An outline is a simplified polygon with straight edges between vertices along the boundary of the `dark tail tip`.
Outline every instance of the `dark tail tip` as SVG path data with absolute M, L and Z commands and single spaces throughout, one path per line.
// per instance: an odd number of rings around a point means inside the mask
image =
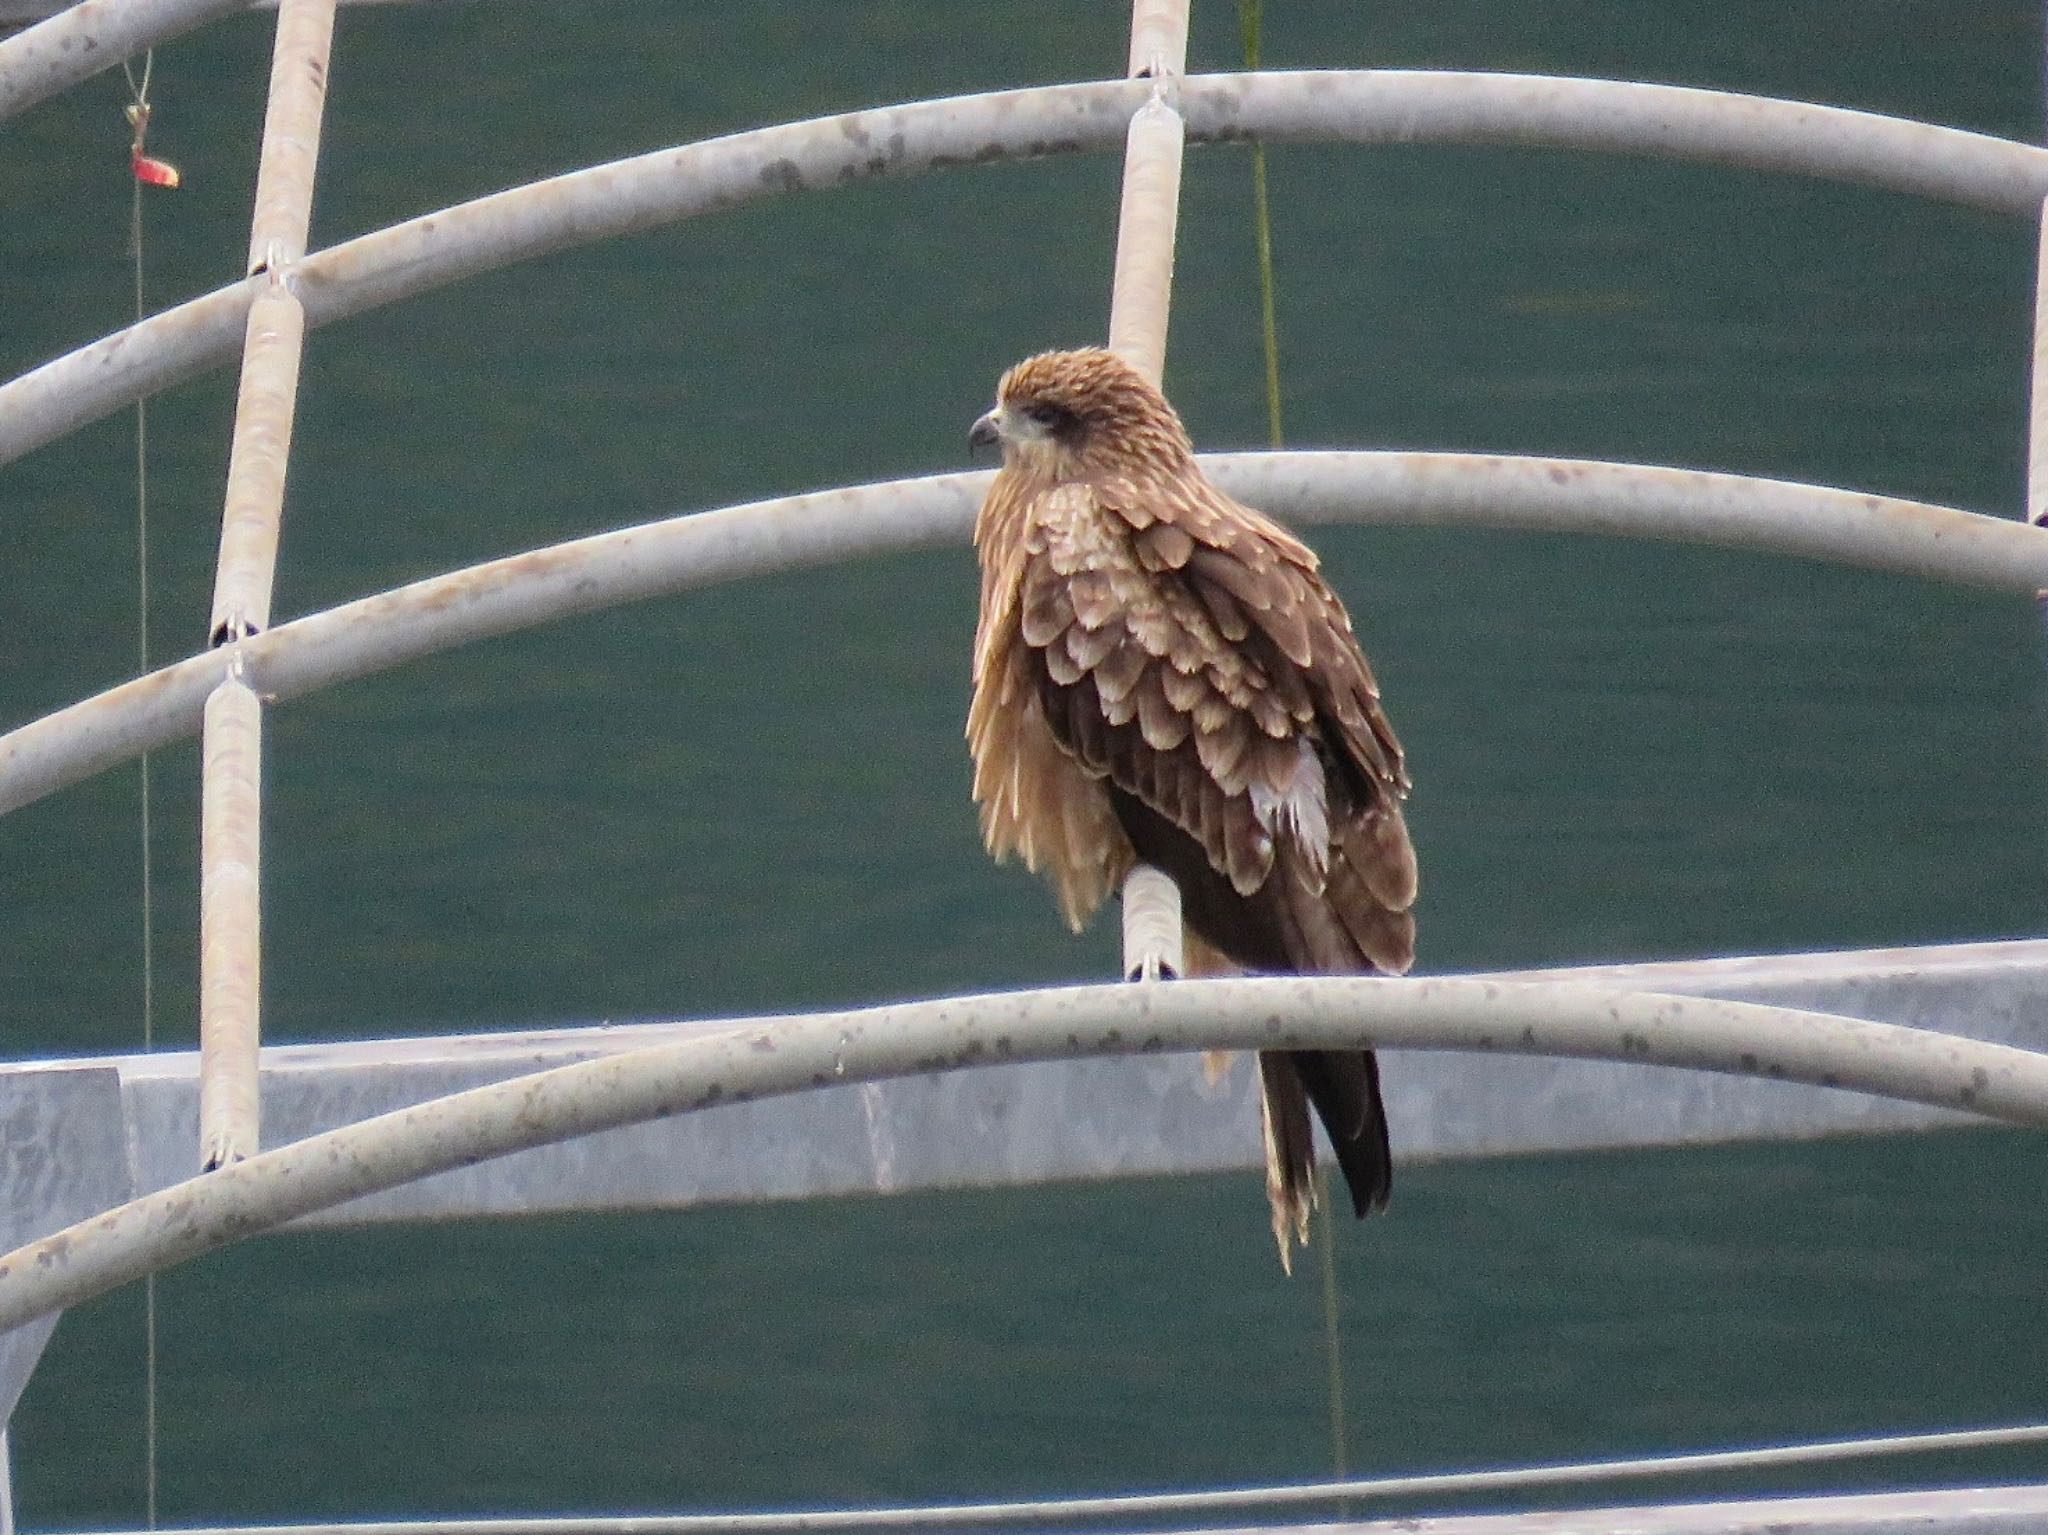
M 1368 1051 L 1317 1051 L 1289 1053 L 1308 1095 L 1329 1136 L 1358 1218 L 1388 1208 L 1392 1187 L 1391 1150 L 1375 1055 Z

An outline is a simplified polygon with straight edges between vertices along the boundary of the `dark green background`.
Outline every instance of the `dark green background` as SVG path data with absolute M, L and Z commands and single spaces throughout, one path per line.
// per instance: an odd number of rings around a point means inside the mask
M 162 1497 L 167 1518 L 720 1505 L 1017 1493 L 1312 1474 L 1330 1465 L 1318 1292 L 1274 1271 L 1255 1182 L 1247 1177 L 272 1240 L 165 1279 Z M 408 666 L 280 709 L 268 749 L 266 1032 L 275 1040 L 790 1007 L 1104 974 L 1112 924 L 1070 940 L 1041 890 L 979 854 L 959 737 L 975 576 L 964 549 L 767 581 L 630 608 Z M 1991 937 L 2048 930 L 2048 759 L 2039 619 L 2029 603 L 1780 560 L 1576 539 L 1329 528 L 1316 536 L 1378 666 L 1415 763 L 1426 969 Z M 1530 150 L 1283 149 L 1272 157 L 1283 369 L 1292 441 L 1570 453 L 1778 474 L 2013 514 L 2020 505 L 2033 234 L 2022 222 L 1784 178 Z M 318 333 L 310 341 L 277 599 L 281 616 L 559 537 L 750 497 L 949 467 L 1008 360 L 1103 332 L 1117 167 L 1097 159 L 1002 166 L 778 202 L 513 269 Z M 1389 1222 L 1348 1234 L 1341 1254 L 1353 1464 L 1403 1469 L 2042 1415 L 2040 1146 L 1988 1133 L 1923 1139 L 1415 1169 Z M 348 9 L 336 41 L 316 244 L 541 174 L 719 132 L 891 100 L 1115 72 L 1123 50 L 1120 4 L 498 2 Z M 1730 86 L 2039 137 L 2041 13 L 2008 0 L 1271 3 L 1269 63 L 1530 69 Z M 9 1055 L 130 1048 L 141 1039 L 137 773 L 125 768 L 0 820 L 0 1022 Z M 20 722 L 134 671 L 133 418 L 124 414 L 0 471 L 0 723 Z M 117 327 L 132 303 L 118 74 L 0 127 L 0 377 Z M 240 272 L 271 23 L 222 23 L 158 56 L 153 144 L 188 180 L 147 204 L 151 304 L 210 289 Z M 139 1518 L 140 1305 L 120 1294 L 67 1321 L 15 1424 L 22 1515 L 36 1525 Z M 1264 441 L 1247 151 L 1190 153 L 1169 387 L 1207 447 Z M 191 650 L 205 627 L 233 383 L 219 373 L 150 406 L 155 657 Z M 189 746 L 155 759 L 159 1039 L 189 1042 L 194 1014 L 196 760 Z M 1196 68 L 1236 62 L 1233 8 L 1197 0 Z

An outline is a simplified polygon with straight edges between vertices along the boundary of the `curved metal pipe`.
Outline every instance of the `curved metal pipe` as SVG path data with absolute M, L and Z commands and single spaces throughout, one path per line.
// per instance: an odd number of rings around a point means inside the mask
M 1128 1522 L 1277 1508 L 1308 1509 L 1351 1500 L 1411 1499 L 1541 1488 L 1599 1486 L 1670 1476 L 1820 1465 L 1859 1459 L 2048 1443 L 2048 1423 L 2009 1426 L 1806 1442 L 1584 1462 L 1179 1491 L 935 1505 L 611 1516 L 511 1516 L 288 1525 L 180 1526 L 180 1535 L 802 1535 L 859 1530 L 965 1529 L 1022 1524 L 1075 1528 L 1104 1521 Z M 1872 1509 L 1860 1521 L 1841 1505 L 1856 1494 L 1773 1500 L 1767 1517 L 1745 1517 L 1757 1504 L 1692 1506 L 1697 1521 L 1655 1520 L 1654 1528 L 1673 1530 L 1717 1529 L 1731 1535 L 1788 1535 L 1800 1530 L 1864 1528 Z M 1453 1525 L 1473 1535 L 1548 1535 L 1566 1524 L 1580 1535 L 1636 1535 L 1652 1523 L 1641 1510 L 1610 1508 L 1567 1515 L 1541 1514 L 1523 1522 L 1499 1515 Z M 1907 1499 L 1930 1527 L 1944 1523 L 1942 1503 L 1966 1498 L 1971 1529 L 2005 1511 L 1984 1509 L 1983 1500 L 2007 1496 L 2018 1501 L 2011 1513 L 2022 1518 L 2048 1510 L 2042 1488 L 2023 1486 L 1992 1491 L 1886 1494 L 1885 1525 L 1901 1519 Z M 1408 1521 L 1345 1526 L 1366 1535 L 1444 1531 L 1441 1521 Z M 1805 1518 L 1818 1504 L 1833 1518 Z M 142 1535 L 134 1531 L 105 1531 L 101 1535 Z
M 1226 490 L 1283 518 L 1304 522 L 1412 523 L 1627 535 L 1759 549 L 2029 595 L 2048 584 L 2048 529 L 1922 503 L 1742 476 L 1600 462 L 1433 453 L 1291 452 L 1218 455 L 1204 461 Z M 981 471 L 831 490 L 684 516 L 574 540 L 424 580 L 289 622 L 245 642 L 241 650 L 252 686 L 269 699 L 286 699 L 447 648 L 632 601 L 740 578 L 882 553 L 963 543 L 990 474 Z M 206 697 L 227 674 L 224 652 L 198 654 L 0 735 L 0 814 L 194 731 Z
M 182 34 L 220 16 L 247 8 L 251 0 L 83 0 L 0 43 L 0 123 L 56 93 L 148 48 Z
M 1846 180 L 2008 213 L 2035 215 L 2048 194 L 2048 150 L 2013 141 L 1851 110 L 1689 88 L 1597 80 L 1427 71 L 1331 71 L 1197 76 L 1181 81 L 1179 100 L 1190 139 L 1376 143 L 1507 143 L 1643 153 Z M 315 326 L 538 255 L 792 192 L 995 160 L 1115 148 L 1151 87 L 1143 80 L 1052 86 L 892 106 L 741 133 L 596 166 L 494 194 L 359 237 L 307 258 L 299 272 L 308 325 Z M 49 362 L 0 387 L 0 464 L 234 355 L 254 288 L 246 280 L 185 303 Z
M 318 1135 L 148 1195 L 0 1257 L 0 1332 L 92 1298 L 121 1284 L 320 1209 L 456 1167 L 634 1122 L 834 1085 L 1010 1062 L 1211 1048 L 1387 1048 L 1446 1049 L 1618 1060 L 1838 1087 L 1980 1114 L 2048 1130 L 2048 1055 L 1920 1030 L 1756 1004 L 1640 993 L 1587 982 L 1518 983 L 1495 980 L 1288 977 L 1081 987 L 941 999 L 870 1009 L 748 1021 L 713 1035 L 568 1065 L 444 1097 Z

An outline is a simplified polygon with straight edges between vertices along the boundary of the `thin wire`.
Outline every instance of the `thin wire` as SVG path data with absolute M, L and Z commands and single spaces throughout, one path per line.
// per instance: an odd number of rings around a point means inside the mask
M 1052 1523 L 1080 1520 L 1119 1521 L 1145 1516 L 1323 1505 L 1350 1499 L 1389 1499 L 1593 1484 L 1700 1473 L 1815 1464 L 1914 1453 L 2048 1443 L 2048 1424 L 1853 1439 L 1623 1460 L 1330 1482 L 1055 1500 L 882 1508 L 606 1517 L 447 1519 L 342 1524 L 200 1527 L 180 1530 L 180 1535 L 715 1535 L 769 1535 L 816 1530 Z
M 138 614 L 137 649 L 139 676 L 152 670 L 149 637 L 150 599 L 148 524 L 147 425 L 146 400 L 136 400 L 137 574 Z M 141 827 L 143 990 L 143 1041 L 145 1052 L 154 1049 L 154 997 L 150 756 L 146 752 L 141 755 Z M 133 254 L 133 300 L 138 321 L 145 317 L 142 197 L 142 182 L 131 179 L 131 247 Z M 146 89 L 149 65 L 145 66 L 144 80 Z
M 1327 1167 L 1320 1171 L 1319 1205 L 1324 1213 L 1316 1243 L 1320 1258 L 1323 1322 L 1333 1477 L 1341 1482 L 1349 1476 L 1345 1385 L 1340 1327 L 1340 1298 L 1335 1261 L 1337 1234 L 1336 1208 L 1331 1200 L 1331 1180 Z M 1338 1516 L 1349 1518 L 1349 1505 L 1339 1504 Z
M 154 1049 L 154 1006 L 153 861 L 151 807 L 151 760 L 147 751 L 139 757 L 140 803 L 142 990 L 143 1049 L 146 1054 Z M 147 675 L 151 669 L 149 636 L 150 608 L 146 400 L 138 398 L 135 408 L 135 467 L 137 506 L 138 675 Z M 146 1527 L 155 1531 L 158 1521 L 158 1347 L 156 1275 L 145 1277 L 145 1379 L 144 1383 Z M 137 323 L 146 318 L 142 182 L 131 176 L 130 244 L 133 262 L 133 304 Z M 146 113 L 155 52 L 147 49 L 142 79 L 138 84 L 126 59 L 122 65 L 136 105 Z
M 1323 1333 L 1333 1476 L 1341 1482 L 1348 1474 L 1348 1439 L 1340 1322 L 1340 1297 L 1335 1264 L 1335 1219 L 1328 1171 L 1322 1170 L 1318 1204 L 1325 1213 L 1318 1247 L 1322 1295 Z M 1264 145 L 1255 141 L 1252 147 L 1255 237 L 1260 281 L 1265 381 L 1270 445 L 1277 450 L 1285 445 L 1280 383 L 1269 189 Z M 1237 0 L 1244 68 L 1254 72 L 1261 66 L 1262 0 Z
M 148 99 L 149 88 L 153 74 L 153 48 L 146 50 L 144 71 L 140 83 L 136 80 L 129 61 L 124 58 L 122 65 L 124 75 L 136 105 L 145 107 L 149 104 Z

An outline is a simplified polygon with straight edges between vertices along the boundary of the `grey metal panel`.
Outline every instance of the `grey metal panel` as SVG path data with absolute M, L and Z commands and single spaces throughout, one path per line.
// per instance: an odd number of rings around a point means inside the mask
M 2048 1485 L 2038 1485 L 1682 1504 L 1288 1526 L 1293 1535 L 1777 1535 L 1778 1531 L 1810 1535 L 1884 1535 L 2040 1535 L 2048 1530 Z M 1271 1527 L 1220 1532 L 1216 1535 L 1270 1535 Z
M 1390 1119 L 1400 1153 L 1413 1157 L 1459 1156 L 1743 1139 L 1773 1139 L 1971 1123 L 1969 1116 L 1822 1088 L 1606 1063 L 1390 1054 L 1385 1074 Z M 1608 966 L 1514 973 L 1513 977 L 1600 980 L 1652 990 L 1815 1009 L 2035 1049 L 2048 1049 L 2048 943 L 2019 942 Z
M 981 1072 L 830 1089 L 788 1101 L 741 1105 L 609 1132 L 443 1174 L 312 1217 L 313 1225 L 503 1213 L 646 1207 L 1069 1178 L 1242 1165 L 1256 1148 L 1248 1069 L 1213 1087 L 1183 1059 L 1152 1059 L 998 1067 Z M 604 1052 L 558 1047 L 495 1053 L 474 1063 L 451 1059 L 318 1065 L 264 1062 L 265 1144 L 278 1145 L 414 1102 Z M 191 1177 L 197 1122 L 197 1084 L 184 1058 L 159 1057 L 144 1089 L 130 1094 L 138 1144 L 146 1147 L 138 1193 Z M 688 1036 L 701 1025 L 605 1031 L 614 1049 Z
M 132 1197 L 119 1070 L 109 1063 L 53 1065 L 28 1075 L 0 1075 L 0 1248 L 12 1249 Z M 54 1316 L 0 1336 L 0 1426 L 8 1420 L 58 1320 Z
M 847 1087 L 617 1130 L 439 1175 L 311 1218 L 320 1225 L 575 1209 L 670 1207 L 705 1202 L 1217 1169 L 1254 1165 L 1259 1153 L 1251 1065 L 1242 1058 L 1215 1084 L 1195 1056 L 1032 1064 Z M 1803 1136 L 1965 1122 L 1965 1117 L 1845 1092 L 1659 1068 L 1551 1059 L 1389 1052 L 1385 1085 L 1399 1156 L 1409 1160 L 1624 1145 Z M 2048 1050 L 2048 943 L 2022 942 L 1525 973 L 1822 1009 Z M 273 1048 L 264 1051 L 265 1144 L 275 1145 L 453 1091 L 580 1059 L 688 1037 L 716 1026 L 689 1022 Z M 82 1081 L 122 1077 L 138 1194 L 190 1177 L 197 1132 L 195 1058 L 170 1054 L 0 1067 L 0 1104 L 34 1105 L 82 1139 L 119 1135 L 104 1110 L 68 1110 Z M 91 1155 L 4 1167 L 11 1209 L 63 1208 L 39 1220 L 37 1235 L 127 1196 L 98 1179 Z

